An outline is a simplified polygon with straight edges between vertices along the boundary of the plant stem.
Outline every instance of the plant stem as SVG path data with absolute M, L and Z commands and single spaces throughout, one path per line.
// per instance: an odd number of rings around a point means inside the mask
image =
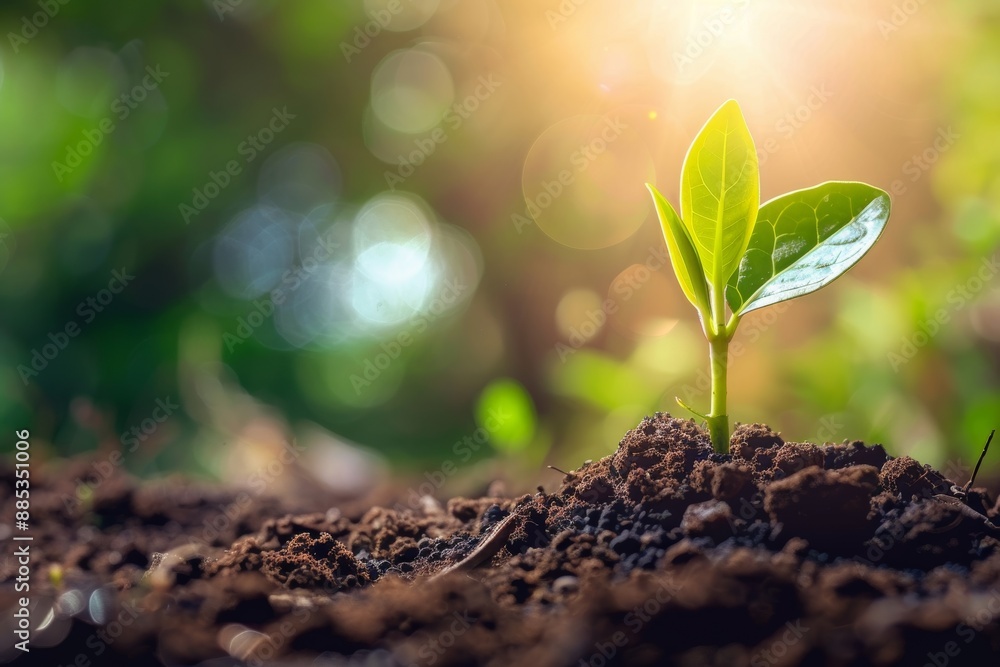
M 712 386 L 711 391 L 711 408 L 707 420 L 708 427 L 714 450 L 724 454 L 729 452 L 729 427 L 727 411 L 727 385 L 728 349 L 731 337 L 724 329 L 723 332 L 710 339 L 710 357 Z

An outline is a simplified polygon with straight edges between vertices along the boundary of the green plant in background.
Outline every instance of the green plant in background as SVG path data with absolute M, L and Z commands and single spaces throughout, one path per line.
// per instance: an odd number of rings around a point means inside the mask
M 680 192 L 681 214 L 649 183 L 675 273 L 686 298 L 697 308 L 709 344 L 712 382 L 710 413 L 701 414 L 677 399 L 681 406 L 706 420 L 715 451 L 726 452 L 729 446 L 729 425 L 726 401 L 729 345 L 743 316 L 751 311 L 816 291 L 842 275 L 865 255 L 882 233 L 891 211 L 888 193 L 861 182 L 827 182 L 811 188 L 790 192 L 760 205 L 758 162 L 755 147 L 738 103 L 730 99 L 717 110 L 694 139 L 683 163 Z

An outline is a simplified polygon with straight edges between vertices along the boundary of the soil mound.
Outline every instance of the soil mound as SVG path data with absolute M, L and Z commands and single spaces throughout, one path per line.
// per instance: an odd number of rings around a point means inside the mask
M 988 665 L 1000 654 L 1000 535 L 997 502 L 981 488 L 960 500 L 941 474 L 907 457 L 890 458 L 881 446 L 791 444 L 760 423 L 736 428 L 730 456 L 713 453 L 707 434 L 693 422 L 657 413 L 627 433 L 614 453 L 566 475 L 557 489 L 516 498 L 453 499 L 445 505 L 428 501 L 416 511 L 375 507 L 356 513 L 262 514 L 259 507 L 216 540 L 191 540 L 193 530 L 221 499 L 190 496 L 178 506 L 145 501 L 132 480 L 118 479 L 110 501 L 83 512 L 54 503 L 37 539 L 37 587 L 36 619 L 53 610 L 55 620 L 36 635 L 31 664 L 67 664 L 83 653 L 95 664 L 191 664 L 220 658 L 221 664 L 344 665 L 743 665 Z M 13 474 L 3 474 L 5 516 L 12 516 Z M 0 577 L 12 582 L 14 563 L 0 562 Z M 13 586 L 7 584 L 0 603 L 14 606 Z M 99 618 L 92 611 L 94 598 L 107 607 Z M 59 479 L 38 493 L 59 494 Z M 103 524 L 85 530 L 99 511 Z M 0 659 L 14 656 L 0 646 Z

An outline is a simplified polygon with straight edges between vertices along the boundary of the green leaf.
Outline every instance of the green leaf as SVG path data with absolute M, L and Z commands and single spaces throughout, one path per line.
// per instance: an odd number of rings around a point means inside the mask
M 737 272 L 729 281 L 726 298 L 734 314 L 741 314 L 813 292 L 830 283 L 856 264 L 868 251 L 881 235 L 890 214 L 890 200 L 887 193 L 867 184 L 855 182 L 828 182 L 811 188 L 792 192 L 769 201 L 761 207 L 749 246 Z
M 709 417 L 695 410 L 684 402 L 680 397 L 675 397 L 675 400 L 678 405 L 696 416 L 701 418 L 707 421 Z
M 653 197 L 656 209 L 676 277 L 687 299 L 707 318 L 710 313 L 709 300 L 705 275 L 698 256 L 687 230 L 672 206 L 652 185 L 646 184 Z
M 714 291 L 723 290 L 731 275 L 736 271 L 745 252 L 755 223 L 759 204 L 759 184 L 758 161 L 754 144 L 738 104 L 732 99 L 723 104 L 707 122 L 693 142 L 684 161 L 681 183 L 681 202 L 682 218 L 693 240 L 706 276 Z

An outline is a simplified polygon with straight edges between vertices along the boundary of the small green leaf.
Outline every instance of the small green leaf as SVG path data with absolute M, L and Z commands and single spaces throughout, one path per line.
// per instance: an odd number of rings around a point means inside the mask
M 680 397 L 675 397 L 675 400 L 678 405 L 696 416 L 701 418 L 707 421 L 709 417 L 695 410 L 684 402 Z
M 652 185 L 647 183 L 647 187 L 652 194 L 674 271 L 680 285 L 687 299 L 707 318 L 710 312 L 708 292 L 704 271 L 687 230 L 672 206 Z
M 686 156 L 682 170 L 681 191 L 682 218 L 692 238 L 706 276 L 713 290 L 722 290 L 732 274 L 736 271 L 747 248 L 759 206 L 759 184 L 758 161 L 753 141 L 738 104 L 731 100 L 723 104 L 707 122 L 693 142 Z
M 737 272 L 730 278 L 726 296 L 731 309 L 737 315 L 813 292 L 830 283 L 857 263 L 879 238 L 889 217 L 890 201 L 888 194 L 878 188 L 859 182 L 828 182 L 811 188 L 792 192 L 774 199 L 761 206 L 749 246 Z

